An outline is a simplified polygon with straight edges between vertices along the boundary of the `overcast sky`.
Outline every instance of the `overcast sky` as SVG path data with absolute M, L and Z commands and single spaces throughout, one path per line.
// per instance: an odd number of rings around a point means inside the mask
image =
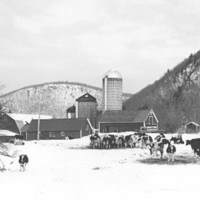
M 196 0 L 0 0 L 0 83 L 6 85 L 4 92 L 9 92 L 22 87 L 40 83 L 55 81 L 63 81 L 78 82 L 100 87 L 102 86 L 102 77 L 109 69 L 114 68 L 118 70 L 122 75 L 123 79 L 123 88 L 124 92 L 136 93 L 141 89 L 159 79 L 168 69 L 172 69 L 180 62 L 191 54 L 197 52 L 200 48 L 200 1 Z

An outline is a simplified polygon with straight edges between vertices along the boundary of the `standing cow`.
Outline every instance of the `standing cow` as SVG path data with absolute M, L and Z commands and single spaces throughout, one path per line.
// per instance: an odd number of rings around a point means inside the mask
M 195 156 L 199 154 L 200 148 L 200 138 L 194 138 L 196 139 L 186 140 L 186 145 L 190 145 L 192 149 L 194 152 L 194 154 Z
M 170 143 L 169 142 L 167 149 L 166 150 L 168 157 L 168 162 L 171 161 L 173 162 L 174 160 L 174 155 L 176 151 L 176 147 Z
M 27 155 L 25 154 L 23 154 L 19 156 L 20 172 L 21 171 L 25 171 L 26 170 L 26 166 L 29 161 L 29 159 Z

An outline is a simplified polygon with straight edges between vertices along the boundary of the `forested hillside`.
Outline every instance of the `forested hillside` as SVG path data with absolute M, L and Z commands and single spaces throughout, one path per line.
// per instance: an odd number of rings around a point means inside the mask
M 54 82 L 52 83 L 47 83 L 36 85 L 26 87 L 0 96 L 0 100 L 1 104 L 5 104 L 6 101 L 6 106 L 7 110 L 13 113 L 37 114 L 39 109 L 39 101 L 41 106 L 41 114 L 46 114 L 51 115 L 54 117 L 66 117 L 66 109 L 71 106 L 75 104 L 77 98 L 84 94 L 88 92 L 97 99 L 98 107 L 99 111 L 101 109 L 102 95 L 102 89 L 97 87 L 92 86 L 80 83 L 72 82 Z M 123 94 L 123 99 L 124 101 L 130 98 L 131 94 Z
M 176 131 L 180 127 L 191 121 L 198 123 L 200 123 L 200 50 L 194 55 L 191 54 L 189 57 L 179 64 L 172 70 L 168 70 L 164 76 L 157 81 L 143 89 L 125 102 L 125 109 L 130 110 L 134 110 L 148 108 L 153 108 L 160 121 L 160 128 L 166 129 L 168 131 Z

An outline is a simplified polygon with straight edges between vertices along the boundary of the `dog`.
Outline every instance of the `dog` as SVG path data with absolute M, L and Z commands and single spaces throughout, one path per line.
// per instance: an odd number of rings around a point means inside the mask
M 28 164 L 29 160 L 28 156 L 25 154 L 21 154 L 19 157 L 20 171 L 25 171 L 26 169 L 26 165 Z

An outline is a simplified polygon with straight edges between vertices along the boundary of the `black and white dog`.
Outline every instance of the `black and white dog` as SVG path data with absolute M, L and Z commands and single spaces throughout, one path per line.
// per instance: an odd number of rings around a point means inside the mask
M 19 156 L 20 172 L 21 171 L 25 171 L 26 170 L 26 166 L 29 161 L 29 159 L 27 155 L 25 154 L 23 154 Z

